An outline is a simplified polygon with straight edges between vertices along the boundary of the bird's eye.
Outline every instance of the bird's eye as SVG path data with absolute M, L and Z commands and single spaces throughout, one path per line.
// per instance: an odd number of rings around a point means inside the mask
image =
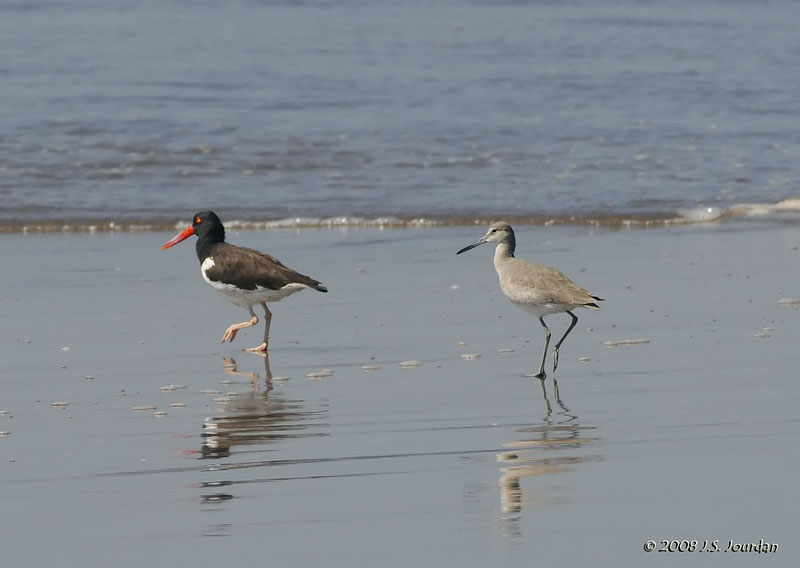
M 202 223 L 202 218 L 198 216 L 198 217 L 195 218 L 194 222 L 195 224 L 199 224 Z
M 495 229 L 493 229 L 489 232 L 491 233 L 495 233 L 498 231 Z

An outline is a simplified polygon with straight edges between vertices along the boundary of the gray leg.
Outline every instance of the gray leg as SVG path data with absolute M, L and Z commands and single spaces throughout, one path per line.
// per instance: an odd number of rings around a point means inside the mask
M 568 335 L 577 323 L 578 319 L 570 310 L 565 313 L 569 314 L 572 319 L 572 321 L 570 325 L 563 336 L 554 347 L 553 363 L 554 363 L 553 371 L 555 372 L 558 364 L 559 350 L 562 344 Z
M 549 329 L 546 325 L 542 317 L 539 317 L 539 321 L 545 330 L 545 342 L 543 352 L 542 359 L 538 373 L 534 376 L 538 378 L 543 379 L 547 376 L 544 370 L 545 361 L 551 337 L 551 333 Z

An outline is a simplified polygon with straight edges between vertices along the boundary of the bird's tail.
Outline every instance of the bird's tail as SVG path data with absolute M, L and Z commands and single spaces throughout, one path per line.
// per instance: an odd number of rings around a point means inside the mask
M 604 301 L 604 299 L 593 295 L 590 296 L 596 301 L 594 302 L 589 302 L 581 305 L 584 307 L 591 309 L 599 310 L 600 306 L 595 303 L 596 302 Z

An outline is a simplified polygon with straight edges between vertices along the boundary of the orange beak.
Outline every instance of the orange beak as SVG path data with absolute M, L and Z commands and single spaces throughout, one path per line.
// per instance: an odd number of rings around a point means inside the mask
M 195 227 L 191 226 L 186 229 L 162 245 L 161 249 L 163 250 L 171 247 L 179 243 L 189 237 L 195 234 L 194 228 Z

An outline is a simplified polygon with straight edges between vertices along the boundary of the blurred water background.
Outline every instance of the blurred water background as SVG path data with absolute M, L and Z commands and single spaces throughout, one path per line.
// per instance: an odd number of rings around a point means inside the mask
M 800 4 L 792 1 L 590 0 L 556 1 L 487 0 L 173 1 L 82 0 L 0 2 L 0 231 L 171 227 L 200 209 L 215 208 L 229 224 L 452 224 L 503 217 L 518 223 L 537 222 L 626 224 L 708 220 L 744 214 L 782 220 L 800 217 L 794 165 L 800 148 L 800 75 L 792 71 L 800 57 Z

